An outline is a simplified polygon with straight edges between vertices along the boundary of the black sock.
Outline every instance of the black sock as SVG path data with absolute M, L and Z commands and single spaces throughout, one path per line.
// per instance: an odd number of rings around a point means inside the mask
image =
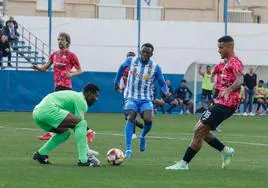
M 134 124 L 133 129 L 133 134 L 137 133 L 136 132 L 136 126 Z
M 184 155 L 183 160 L 187 162 L 188 164 L 196 154 L 198 152 L 194 151 L 191 147 L 188 147 Z
M 135 125 L 141 129 L 143 129 L 143 123 L 142 123 L 137 120 L 135 121 Z
M 221 152 L 224 148 L 225 146 L 223 143 L 216 138 L 214 138 L 209 142 L 208 143 L 209 145 L 214 148 Z

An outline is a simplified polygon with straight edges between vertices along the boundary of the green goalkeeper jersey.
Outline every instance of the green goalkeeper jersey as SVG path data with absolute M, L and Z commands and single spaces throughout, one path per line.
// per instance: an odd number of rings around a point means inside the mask
M 66 90 L 64 91 L 60 91 L 52 93 L 46 96 L 35 108 L 35 109 L 40 108 L 50 108 L 57 107 L 59 108 L 67 111 L 74 114 L 82 119 L 84 119 L 84 115 L 86 111 L 87 113 L 88 106 L 85 98 L 82 92 L 78 92 L 70 90 Z

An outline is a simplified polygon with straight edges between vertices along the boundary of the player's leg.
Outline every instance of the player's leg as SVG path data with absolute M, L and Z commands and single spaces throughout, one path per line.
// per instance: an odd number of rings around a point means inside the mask
M 52 132 L 48 132 L 40 136 L 38 136 L 39 141 L 40 140 L 49 140 L 54 134 Z M 63 86 L 58 86 L 55 88 L 55 92 L 60 91 L 67 90 L 71 90 L 73 89 Z
M 201 99 L 202 103 L 202 107 L 201 108 L 205 109 L 206 107 L 206 97 L 207 95 L 206 90 L 202 89 Z
M 223 163 L 222 167 L 224 168 L 229 164 L 230 158 L 234 154 L 234 150 L 232 148 L 226 147 L 216 138 L 211 134 L 210 130 L 215 130 L 218 125 L 223 121 L 231 116 L 235 111 L 235 109 L 216 104 L 212 106 L 201 116 L 200 120 L 197 124 L 194 129 L 194 136 L 190 145 L 187 149 L 183 158 L 180 162 L 166 168 L 166 169 L 177 170 L 187 170 L 188 168 L 188 164 L 200 149 L 201 149 L 202 145 L 202 141 L 204 140 L 211 146 L 219 151 L 221 151 L 223 156 Z
M 140 108 L 141 112 L 142 119 L 144 120 L 144 127 L 140 136 L 140 151 L 145 151 L 146 147 L 146 135 L 148 134 L 152 127 L 153 108 L 153 106 L 152 102 L 146 102 L 142 104 Z
M 169 101 L 170 107 L 167 111 L 169 113 L 171 113 L 173 111 L 171 110 L 178 106 L 178 101 L 176 99 L 174 100 L 170 102 Z
M 202 123 L 200 120 L 196 125 L 194 131 L 194 135 L 191 142 L 189 147 L 186 150 L 182 160 L 175 164 L 170 166 L 166 167 L 167 170 L 189 170 L 188 165 L 197 153 L 198 153 L 202 146 L 203 140 L 205 136 L 210 130 L 210 128 Z
M 133 127 L 135 126 L 136 114 L 137 116 L 138 108 L 137 101 L 129 99 L 125 101 L 125 112 L 126 116 L 125 133 L 125 154 L 126 158 L 130 158 L 132 154 L 132 141 Z
M 213 90 L 209 90 L 207 91 L 208 101 L 208 107 L 212 105 L 213 104 L 212 91 Z
M 143 123 L 136 119 L 135 121 L 135 125 L 133 126 L 133 130 L 132 139 L 136 139 L 137 138 L 136 131 L 136 127 L 140 127 L 138 128 L 143 129 Z
M 262 102 L 262 100 L 261 99 L 257 99 L 255 100 L 257 104 L 256 115 L 260 114 L 260 110 L 259 110 L 261 106 Z
M 70 134 L 69 130 L 66 128 L 62 128 L 56 129 L 67 115 L 68 113 L 69 112 L 63 113 L 57 113 L 57 110 L 56 110 L 52 108 L 48 108 L 44 109 L 45 108 L 38 108 L 40 109 L 35 109 L 33 112 L 33 118 L 35 122 L 39 127 L 47 132 L 51 131 L 55 131 L 55 135 L 47 142 L 36 152 L 35 153 L 33 157 L 34 160 L 38 160 L 40 163 L 47 164 L 49 163 L 47 153 L 55 148 L 69 138 Z M 53 122 L 52 124 L 50 123 Z
M 126 148 L 125 154 L 126 158 L 130 158 L 132 154 L 132 139 L 133 129 L 135 125 L 136 113 L 134 110 L 128 110 L 127 112 L 126 110 L 127 119 L 125 127 L 125 150 Z

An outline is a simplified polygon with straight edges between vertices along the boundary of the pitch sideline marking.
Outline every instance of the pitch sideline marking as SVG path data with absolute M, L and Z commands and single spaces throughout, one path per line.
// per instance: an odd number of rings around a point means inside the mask
M 228 141 L 227 139 L 226 143 L 238 144 L 247 145 L 257 146 L 268 147 L 268 144 L 262 143 L 243 142 L 237 141 Z M 177 138 L 172 137 L 168 137 L 164 136 L 163 137 L 159 136 L 148 136 L 148 138 L 158 139 L 175 140 L 189 140 L 189 138 L 183 138 L 175 137 Z M 12 128 L 8 127 L 0 126 L 0 128 L 5 129 L 23 130 L 30 131 L 40 131 L 40 129 L 34 128 Z M 100 131 L 95 134 L 99 135 L 107 135 L 118 136 L 122 137 L 125 135 L 118 133 L 104 132 L 100 132 Z M 185 135 L 181 134 L 181 135 L 185 136 L 189 136 L 191 134 L 187 133 L 183 134 Z

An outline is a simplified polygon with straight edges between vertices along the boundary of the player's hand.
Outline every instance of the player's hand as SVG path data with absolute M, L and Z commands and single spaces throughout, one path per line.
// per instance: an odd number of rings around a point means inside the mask
M 230 96 L 231 90 L 228 88 L 227 88 L 223 91 L 222 96 L 222 98 L 223 96 L 225 100 L 228 100 L 229 98 L 229 94 Z
M 39 71 L 39 67 L 36 65 L 32 65 L 32 67 L 31 68 L 35 70 Z
M 69 78 L 73 77 L 72 76 L 72 74 L 73 73 L 70 72 L 66 73 L 66 76 Z
M 118 84 L 114 84 L 114 86 L 115 90 L 121 93 L 122 92 Z

